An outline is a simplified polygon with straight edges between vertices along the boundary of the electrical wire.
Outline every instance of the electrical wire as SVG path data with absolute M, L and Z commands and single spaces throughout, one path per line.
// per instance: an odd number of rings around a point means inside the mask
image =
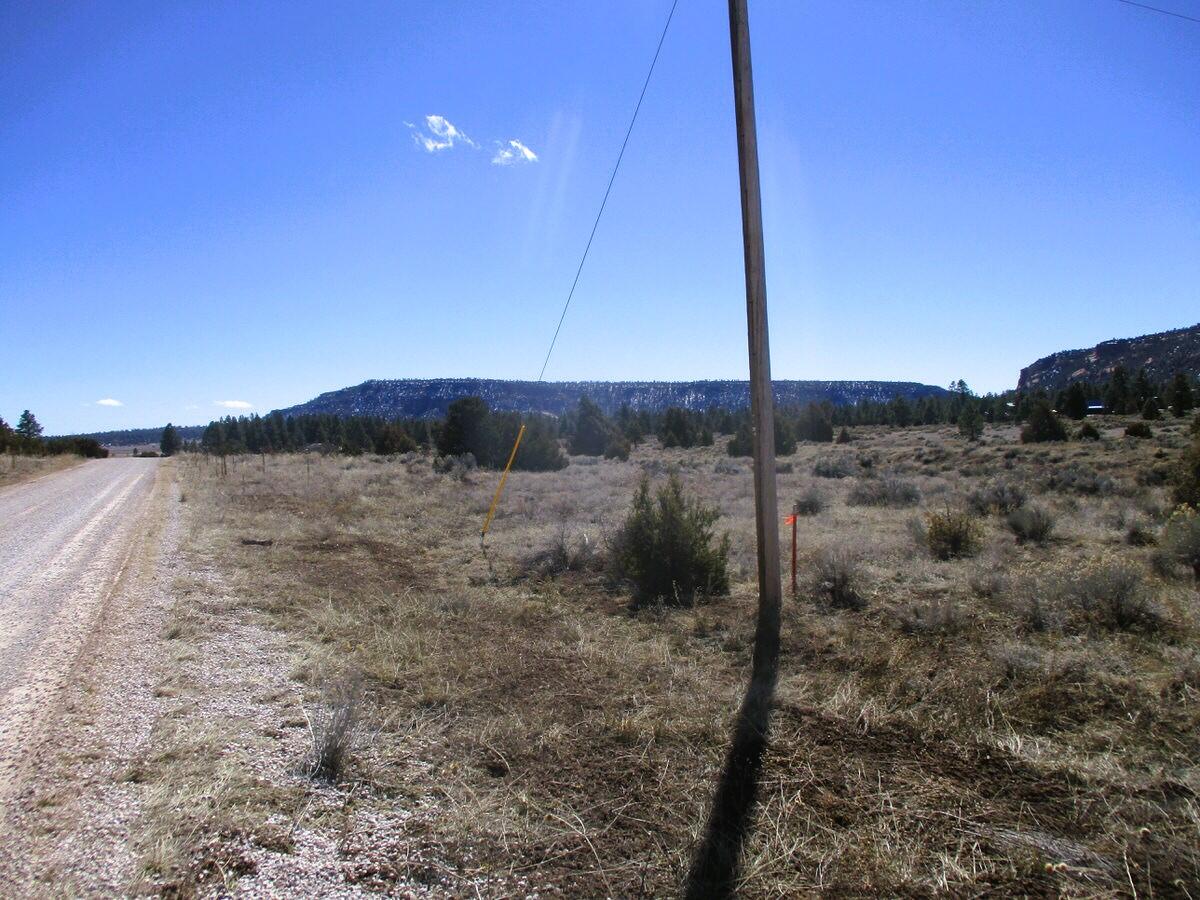
M 1135 7 L 1150 11 L 1200 24 L 1200 19 L 1180 13 L 1148 5 L 1130 0 L 1117 0 L 1119 2 Z
M 679 0 L 673 2 L 648 71 L 603 197 L 561 314 L 540 372 L 537 381 L 542 381 L 566 315 L 570 305 L 608 200 L 618 171 L 645 96 Z

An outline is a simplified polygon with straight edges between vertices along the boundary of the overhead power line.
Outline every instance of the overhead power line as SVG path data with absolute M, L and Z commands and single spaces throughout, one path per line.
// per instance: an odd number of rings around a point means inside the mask
M 542 381 L 568 309 L 570 305 L 598 227 L 601 218 L 603 214 L 625 151 L 645 96 L 679 0 L 673 0 L 672 5 L 658 43 L 613 169 L 569 292 L 537 380 Z
M 1121 3 L 1146 10 L 1200 24 L 1200 18 L 1193 17 L 1188 15 L 1160 8 L 1137 2 L 1134 0 L 1117 0 Z

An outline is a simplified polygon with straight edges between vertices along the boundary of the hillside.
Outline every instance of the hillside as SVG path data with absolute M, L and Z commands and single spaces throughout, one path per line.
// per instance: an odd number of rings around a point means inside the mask
M 1116 366 L 1122 365 L 1132 374 L 1144 367 L 1152 381 L 1163 381 L 1181 371 L 1193 376 L 1200 374 L 1200 323 L 1190 327 L 1132 338 L 1109 340 L 1087 349 L 1062 351 L 1040 359 L 1021 370 L 1018 386 L 1019 390 L 1044 389 L 1052 393 L 1077 380 L 1098 382 L 1107 380 Z
M 364 415 L 391 417 L 437 417 L 443 415 L 451 401 L 464 396 L 479 395 L 494 409 L 559 414 L 575 406 L 584 393 L 611 414 L 625 403 L 634 409 L 659 410 L 674 406 L 697 410 L 713 407 L 739 408 L 749 405 L 748 381 L 635 382 L 539 382 L 465 378 L 461 379 L 399 380 L 373 380 L 351 387 L 325 393 L 310 401 L 280 411 L 286 415 L 307 414 Z M 784 406 L 827 401 L 836 405 L 851 404 L 863 399 L 886 401 L 897 395 L 912 399 L 946 393 L 944 388 L 912 382 L 856 381 L 774 381 L 776 402 Z
M 104 446 L 134 446 L 148 444 L 157 444 L 160 440 L 162 434 L 163 426 L 156 427 L 116 430 L 68 436 L 90 438 L 94 439 Z M 181 438 L 185 441 L 199 440 L 203 433 L 205 425 L 195 426 L 176 426 Z

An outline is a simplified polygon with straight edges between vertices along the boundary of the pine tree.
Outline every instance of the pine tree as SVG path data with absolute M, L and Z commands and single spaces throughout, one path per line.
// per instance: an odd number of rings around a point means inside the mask
M 977 441 L 982 436 L 984 423 L 983 418 L 976 403 L 968 402 L 963 407 L 957 421 L 957 426 L 960 434 L 969 441 Z
M 42 434 L 43 428 L 32 413 L 27 409 L 22 412 L 16 428 L 16 434 L 25 440 L 31 442 L 36 441 Z
M 0 416 L 0 453 L 5 452 L 13 443 L 13 431 L 10 425 Z
M 182 441 L 177 429 L 169 422 L 164 428 L 160 440 L 160 451 L 163 456 L 167 457 L 171 456 L 180 451 L 182 447 Z
M 1139 369 L 1134 381 L 1133 390 L 1134 395 L 1139 407 L 1143 407 L 1147 401 L 1154 398 L 1155 392 L 1144 367 Z
M 1160 419 L 1160 413 L 1157 401 L 1152 398 L 1145 400 L 1142 410 L 1142 418 L 1148 421 L 1152 421 Z
M 1112 401 L 1110 405 L 1110 411 L 1116 414 L 1128 414 L 1133 411 L 1131 391 L 1127 372 L 1123 365 L 1119 365 L 1114 368 L 1110 382 Z
M 662 430 L 660 436 L 663 447 L 668 448 L 674 447 L 689 448 L 695 445 L 698 441 L 699 436 L 687 410 L 675 406 L 667 409 L 664 415 Z
M 497 437 L 487 404 L 481 397 L 472 396 L 457 399 L 449 405 L 446 419 L 438 437 L 437 448 L 440 455 L 450 456 L 472 453 L 479 465 L 490 466 L 496 453 Z
M 1183 416 L 1195 407 L 1195 401 L 1190 383 L 1186 375 L 1182 372 L 1176 373 L 1168 390 L 1169 404 L 1172 413 L 1177 417 Z
M 1065 441 L 1067 437 L 1066 430 L 1051 408 L 1048 402 L 1043 399 L 1035 400 L 1031 407 L 1028 423 L 1022 431 L 1020 437 L 1022 443 L 1030 443 L 1052 441 Z
M 1070 418 L 1078 421 L 1086 418 L 1088 406 L 1088 397 L 1081 382 L 1075 381 L 1068 388 L 1063 402 L 1058 408 Z
M 598 405 L 585 396 L 581 396 L 578 407 L 574 432 L 569 443 L 569 452 L 574 455 L 600 456 L 605 453 L 606 448 L 610 445 L 615 429 Z
M 833 439 L 833 427 L 831 417 L 825 409 L 816 403 L 810 403 L 801 411 L 796 424 L 796 437 L 800 440 L 831 443 Z

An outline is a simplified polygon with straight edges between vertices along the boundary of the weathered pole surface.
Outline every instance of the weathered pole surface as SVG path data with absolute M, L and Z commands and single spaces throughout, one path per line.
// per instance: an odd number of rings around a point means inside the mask
M 686 888 L 687 898 L 731 897 L 736 885 L 742 847 L 751 829 L 760 772 L 767 744 L 771 708 L 777 679 L 780 637 L 781 581 L 774 444 L 774 423 L 766 301 L 766 280 L 747 0 L 728 0 L 741 193 L 751 395 L 759 600 L 751 679 L 735 725 L 732 744 L 714 798 L 704 837 L 693 861 Z

